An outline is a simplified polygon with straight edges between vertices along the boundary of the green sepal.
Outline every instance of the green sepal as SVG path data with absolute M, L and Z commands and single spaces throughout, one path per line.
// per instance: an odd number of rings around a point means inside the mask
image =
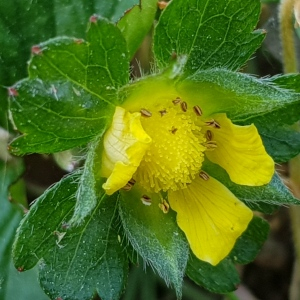
M 269 227 L 268 223 L 259 217 L 254 217 L 249 224 L 245 232 L 238 238 L 234 247 L 230 254 L 217 265 L 213 266 L 206 262 L 197 259 L 191 251 L 186 271 L 187 276 L 196 283 L 208 290 L 215 293 L 227 293 L 236 290 L 240 281 L 239 276 L 235 267 L 235 263 L 243 264 L 251 262 L 256 257 L 268 235 Z
M 157 10 L 157 0 L 140 0 L 140 4 L 135 6 L 125 13 L 123 17 L 118 21 L 117 25 L 122 33 L 127 43 L 128 50 L 130 59 L 132 59 L 145 37 L 150 30 L 154 20 L 155 14 Z
M 124 231 L 130 243 L 140 256 L 144 259 L 145 263 L 150 265 L 167 283 L 171 283 L 175 290 L 179 299 L 181 297 L 182 289 L 182 283 L 185 269 L 188 258 L 188 245 L 184 235 L 177 225 L 176 220 L 176 216 L 174 212 L 170 210 L 167 214 L 164 214 L 158 205 L 162 201 L 158 194 L 148 193 L 143 190 L 136 184 L 132 190 L 128 192 L 121 192 L 121 196 L 119 210 Z M 151 205 L 146 205 L 142 203 L 141 199 L 144 194 L 151 198 Z
M 300 131 L 296 129 L 296 126 L 285 125 L 282 123 L 279 124 L 278 120 L 276 117 L 282 114 L 286 114 L 286 111 L 291 110 L 296 111 L 292 108 L 286 108 L 285 110 L 281 110 L 278 114 L 271 114 L 268 116 L 251 120 L 256 126 L 263 141 L 263 143 L 267 151 L 272 157 L 275 162 L 279 163 L 286 162 L 300 153 Z M 300 107 L 295 108 L 299 111 Z
M 300 93 L 300 87 L 299 82 L 300 78 L 300 74 L 296 73 L 290 73 L 292 74 L 279 75 L 266 79 L 268 80 L 280 87 L 286 89 L 292 90 L 297 93 Z
M 81 40 L 69 38 L 56 38 L 35 47 L 34 53 L 29 65 L 30 79 L 24 80 L 18 83 L 11 89 L 11 110 L 14 123 L 23 134 L 11 143 L 13 153 L 18 155 L 32 152 L 43 153 L 49 153 L 61 151 L 85 144 L 105 130 L 106 124 L 110 121 L 117 102 L 117 91 L 119 87 L 127 83 L 129 66 L 126 43 L 119 29 L 113 24 L 104 19 L 98 19 L 94 17 L 90 23 L 87 38 L 88 42 Z
M 294 91 L 298 77 L 292 76 L 279 77 L 260 80 L 245 74 L 219 69 L 214 70 L 200 71 L 182 81 L 178 81 L 176 86 L 179 94 L 185 99 L 187 99 L 201 107 L 205 116 L 213 115 L 214 113 L 225 112 L 230 119 L 236 124 L 241 125 L 246 125 L 254 123 L 258 129 L 268 153 L 269 153 L 276 162 L 281 162 L 286 161 L 293 157 L 300 152 L 300 136 L 299 132 L 290 126 L 299 119 L 300 101 L 300 94 Z
M 88 150 L 86 159 L 82 173 L 79 183 L 78 189 L 76 193 L 76 199 L 77 199 L 75 207 L 74 214 L 70 220 L 70 224 L 75 225 L 81 224 L 85 217 L 90 214 L 96 205 L 99 197 L 104 195 L 105 191 L 103 190 L 102 185 L 106 178 L 101 177 L 100 170 L 102 155 L 103 146 L 102 141 L 102 135 L 100 135 L 91 143 Z
M 155 31 L 154 38 L 154 51 L 158 66 L 162 68 L 167 66 L 174 52 L 175 55 L 188 55 L 188 59 L 186 69 L 186 73 L 193 73 L 200 70 L 219 67 L 223 67 L 232 70 L 237 70 L 246 63 L 249 58 L 260 45 L 264 38 L 265 32 L 260 30 L 252 32 L 257 23 L 260 13 L 260 1 L 256 0 L 248 0 L 241 2 L 232 0 L 228 1 L 222 0 L 217 3 L 213 0 L 200 1 L 202 0 L 180 1 L 175 0 L 169 3 L 162 13 Z
M 230 179 L 226 171 L 219 166 L 210 162 L 208 159 L 204 161 L 203 168 L 208 174 L 216 179 L 226 186 L 234 195 L 242 201 L 253 210 L 256 210 L 268 214 L 272 213 L 280 206 L 288 204 L 289 205 L 299 205 L 300 201 L 293 196 L 282 182 L 279 176 L 275 173 L 269 184 L 261 186 L 244 186 L 233 183 Z
M 41 260 L 39 267 L 40 283 L 45 292 L 53 299 L 59 298 L 73 300 L 91 299 L 97 290 L 102 300 L 119 299 L 126 280 L 128 271 L 128 260 L 118 237 L 119 225 L 117 210 L 117 197 L 102 196 L 93 211 L 79 227 L 70 227 L 68 221 L 72 216 L 76 200 L 76 194 L 80 173 L 76 172 L 62 180 L 39 197 L 23 220 L 18 230 L 13 250 L 15 267 L 25 270 L 33 267 L 37 262 Z
M 203 113 L 206 117 L 216 113 L 226 113 L 233 123 L 244 125 L 251 123 L 251 119 L 256 118 L 261 118 L 265 115 L 282 110 L 283 112 L 292 105 L 300 105 L 300 94 L 296 94 L 293 90 L 283 89 L 278 87 L 269 80 L 261 80 L 247 74 L 237 72 L 233 72 L 223 69 L 213 69 L 198 72 L 184 79 L 177 82 L 176 87 L 179 94 L 190 102 L 198 104 L 203 110 Z
M 248 122 L 254 122 L 263 140 L 265 146 L 268 152 L 276 162 L 286 162 L 295 156 L 300 153 L 300 129 L 292 125 L 299 120 L 300 102 L 300 94 L 299 82 L 300 78 L 299 74 L 286 74 L 288 75 L 277 76 L 264 80 L 269 84 L 273 84 L 289 93 L 294 93 L 294 101 L 285 105 L 285 107 L 269 112 L 262 116 L 250 118 Z

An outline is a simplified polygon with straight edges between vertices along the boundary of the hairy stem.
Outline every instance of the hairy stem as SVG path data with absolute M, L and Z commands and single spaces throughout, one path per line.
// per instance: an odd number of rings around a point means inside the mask
M 299 5 L 299 0 L 282 0 L 281 3 L 279 12 L 280 26 L 280 30 L 282 46 L 283 60 L 284 73 L 293 73 L 297 72 L 297 59 L 295 46 L 294 29 L 293 21 L 294 19 L 294 5 L 296 9 Z

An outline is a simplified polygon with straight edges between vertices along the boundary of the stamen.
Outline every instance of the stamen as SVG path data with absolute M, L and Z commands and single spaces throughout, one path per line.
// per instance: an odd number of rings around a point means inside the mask
M 154 192 L 174 190 L 175 191 L 184 188 L 199 174 L 204 158 L 204 152 L 208 149 L 204 146 L 207 141 L 199 125 L 194 122 L 196 117 L 193 111 L 189 111 L 182 113 L 181 105 L 176 107 L 171 104 L 167 107 L 157 107 L 150 110 L 153 111 L 151 118 L 141 118 L 141 123 L 145 131 L 152 138 L 152 144 L 146 152 L 135 174 L 135 178 L 140 185 L 148 191 Z M 162 119 L 160 110 L 167 110 L 167 115 L 166 113 Z
M 201 108 L 197 105 L 193 107 L 193 109 L 196 115 L 198 116 L 202 116 L 202 112 Z
M 132 179 L 128 181 L 128 183 L 121 189 L 125 191 L 130 191 L 134 185 L 136 181 L 132 178 Z
M 152 203 L 151 198 L 149 196 L 145 195 L 144 194 L 141 198 L 142 203 L 145 205 L 150 206 Z
M 161 110 L 159 112 L 161 115 L 162 118 L 167 112 L 167 110 L 165 109 Z
M 132 187 L 131 185 L 127 183 L 122 189 L 122 190 L 126 191 L 130 191 Z
M 160 202 L 158 205 L 160 209 L 161 209 L 164 214 L 165 212 L 165 214 L 169 212 L 169 207 L 170 207 L 167 201 L 165 200 L 163 200 L 161 204 Z
M 152 115 L 152 114 L 149 110 L 143 109 L 141 109 L 140 112 L 143 117 L 151 117 Z
M 219 123 L 213 119 L 204 123 L 207 124 L 205 125 L 211 126 L 217 129 L 220 129 L 221 127 Z
M 200 178 L 201 178 L 206 181 L 209 180 L 209 176 L 206 172 L 202 171 L 199 173 Z
M 208 129 L 205 135 L 206 139 L 209 141 L 211 141 L 213 138 L 213 133 L 209 130 Z
M 130 179 L 128 183 L 132 185 L 133 186 L 136 182 L 136 180 L 132 178 L 131 181 Z
M 180 106 L 181 104 L 181 107 L 182 111 L 185 112 L 187 111 L 187 104 L 184 100 L 183 102 L 181 102 Z
M 178 105 L 180 102 L 181 104 L 181 100 L 182 101 L 180 97 L 178 97 L 172 101 L 174 105 Z
M 205 143 L 206 148 L 209 149 L 213 150 L 213 149 L 217 148 L 217 144 L 216 141 L 207 141 L 209 142 Z
M 178 129 L 179 128 L 175 128 L 173 125 L 172 128 L 170 131 L 172 134 L 175 134 Z

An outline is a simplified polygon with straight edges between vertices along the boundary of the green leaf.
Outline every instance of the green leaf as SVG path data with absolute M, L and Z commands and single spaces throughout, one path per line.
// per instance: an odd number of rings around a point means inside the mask
M 38 79 L 20 81 L 15 87 L 17 91 L 18 95 L 10 99 L 11 103 L 10 107 L 15 124 L 19 130 L 26 133 L 16 139 L 11 144 L 11 151 L 17 155 L 35 152 L 38 153 L 48 153 L 61 151 L 85 144 L 90 141 L 93 137 L 105 131 L 107 122 L 110 120 L 110 116 L 105 115 L 102 110 L 112 111 L 106 103 L 101 102 L 97 96 L 90 94 L 83 89 L 76 87 L 71 83 L 62 81 L 47 83 L 43 82 Z
M 0 99 L 1 103 L 0 110 L 0 127 L 6 129 L 4 130 L 12 131 L 11 125 L 9 121 L 8 110 L 8 94 L 6 89 L 2 87 L 0 87 Z
M 210 68 L 223 67 L 232 70 L 236 70 L 243 66 L 256 49 L 259 47 L 264 37 L 264 32 L 259 30 L 252 32 L 256 25 L 260 14 L 260 1 L 254 0 L 237 1 L 233 0 L 228 1 L 200 0 L 183 1 L 173 0 L 164 10 L 160 18 L 154 34 L 154 51 L 159 67 L 163 68 L 167 66 L 173 53 L 180 55 L 188 55 L 188 59 L 186 69 L 188 73 Z
M 26 65 L 30 52 L 30 47 L 41 40 L 49 38 L 55 34 L 55 30 L 52 17 L 51 19 L 48 14 L 41 13 L 45 11 L 50 12 L 53 8 L 53 2 L 40 2 L 32 5 L 33 1 L 29 0 L 23 0 L 21 1 L 1 1 L 0 6 L 0 66 L 0 84 L 4 86 L 10 86 L 16 81 L 26 76 Z M 1 127 L 13 129 L 9 127 L 7 108 L 8 110 L 7 99 L 7 90 L 0 87 L 0 125 Z M 27 21 L 29 20 L 34 20 L 34 23 Z M 17 11 L 21 12 L 23 13 L 17 13 Z
M 92 14 L 98 14 L 115 22 L 123 15 L 126 10 L 138 3 L 138 0 L 118 0 L 104 1 L 92 0 L 88 1 L 82 0 L 65 0 L 43 1 L 21 0 L 23 1 L 1 1 L 0 6 L 0 62 L 1 66 L 0 71 L 0 84 L 6 86 L 10 86 L 18 80 L 25 77 L 27 72 L 27 61 L 30 54 L 30 49 L 32 46 L 50 38 L 57 36 L 74 36 L 83 38 L 85 36 L 87 23 L 89 18 Z M 8 128 L 6 99 L 7 97 L 7 91 L 0 88 L 0 99 L 2 104 L 0 107 L 0 127 Z
M 14 190 L 11 194 L 11 186 L 19 177 L 24 171 L 23 159 L 10 157 L 6 162 L 0 160 L 0 238 L 0 258 L 0 299 L 4 300 L 19 299 L 26 299 L 30 297 L 43 300 L 48 298 L 44 294 L 37 281 L 37 270 L 33 270 L 32 272 L 21 274 L 13 267 L 11 255 L 11 249 L 16 229 L 22 217 L 22 211 L 16 205 L 11 203 L 8 199 L 10 194 L 14 202 L 18 202 L 19 199 L 16 198 L 18 192 L 23 199 L 25 190 L 23 190 L 21 186 L 21 191 L 18 191 L 20 184 L 14 185 Z
M 286 187 L 282 182 L 277 174 L 275 173 L 270 183 L 266 185 L 262 186 L 242 186 L 234 183 L 230 180 L 228 175 L 224 169 L 217 165 L 205 160 L 203 165 L 203 169 L 210 175 L 218 180 L 222 183 L 238 198 L 246 204 L 253 210 L 260 211 L 266 213 L 271 213 L 281 205 L 289 204 L 288 205 L 294 204 L 299 205 L 300 201 L 293 197 Z
M 119 297 L 123 289 L 128 270 L 126 255 L 118 239 L 117 201 L 116 197 L 101 197 L 91 215 L 78 227 L 69 227 L 68 221 L 72 215 L 76 199 L 75 195 L 77 190 L 80 173 L 75 173 L 63 179 L 37 199 L 26 216 L 21 223 L 14 246 L 14 262 L 17 267 L 25 270 L 31 268 L 40 260 L 40 282 L 46 293 L 53 299 L 59 298 L 76 300 L 89 299 L 93 296 L 96 290 L 102 299 L 115 299 Z
M 65 0 L 43 1 L 22 0 L 17 2 L 11 1 L 1 1 L 0 6 L 0 61 L 1 65 L 0 74 L 0 82 L 8 87 L 16 81 L 26 76 L 26 65 L 30 52 L 32 46 L 55 36 L 74 36 L 82 38 L 85 36 L 87 23 L 89 18 L 92 14 L 98 14 L 115 22 L 122 16 L 127 9 L 138 3 L 138 0 L 117 0 L 105 1 L 91 0 L 87 2 L 84 0 Z M 6 91 L 2 98 L 6 97 Z M 18 11 L 23 13 L 15 13 Z
M 5 162 L 0 159 L 0 203 L 1 207 L 0 214 L 0 234 L 1 238 L 0 249 L 0 283 L 1 281 L 0 298 L 2 299 L 6 299 L 6 295 L 8 282 L 9 278 L 10 258 L 11 246 L 15 231 L 19 222 L 21 218 L 21 211 L 19 210 L 9 202 L 8 198 L 9 196 L 9 186 L 18 179 L 24 169 L 23 164 L 21 159 L 12 158 L 6 162 Z
M 170 210 L 168 214 L 164 214 L 158 206 L 161 200 L 157 194 L 145 193 L 151 197 L 151 205 L 144 205 L 140 199 L 141 199 L 145 191 L 135 185 L 131 191 L 121 193 L 120 208 L 120 214 L 123 227 L 126 235 L 133 247 L 144 260 L 148 264 L 157 271 L 160 276 L 168 283 L 170 282 L 174 287 L 179 298 L 181 297 L 182 282 L 188 257 L 188 246 L 184 235 L 178 227 L 176 221 L 176 216 L 174 212 Z
M 116 25 L 100 18 L 96 21 L 90 22 L 90 26 L 87 33 L 87 40 L 89 43 L 89 61 L 86 70 L 86 75 L 89 79 L 87 84 L 88 88 L 102 96 L 117 103 L 117 100 L 114 91 L 120 87 L 128 83 L 129 79 L 129 65 L 128 52 L 126 42 L 122 34 Z
M 113 0 L 107 1 L 103 0 L 99 1 L 95 0 L 91 0 L 87 2 L 83 0 L 54 0 L 54 9 L 51 15 L 55 16 L 56 34 L 57 36 L 64 35 L 78 36 L 83 37 L 85 32 L 86 26 L 88 19 L 91 15 L 96 14 L 100 15 L 114 22 L 120 19 L 126 10 L 130 8 L 134 5 L 138 3 L 138 0 Z
M 141 0 L 139 5 L 134 6 L 131 10 L 126 13 L 118 22 L 118 26 L 122 33 L 127 43 L 130 58 L 132 58 L 138 49 L 146 35 L 150 30 L 154 20 L 155 14 L 157 10 L 157 0 Z
M 186 271 L 187 276 L 195 282 L 211 292 L 218 293 L 227 293 L 236 290 L 240 280 L 236 269 L 234 263 L 245 264 L 254 260 L 268 236 L 269 226 L 267 222 L 258 217 L 254 217 L 249 224 L 247 230 L 238 238 L 234 247 L 230 254 L 217 265 L 213 266 L 206 262 L 197 259 L 191 251 Z
M 41 288 L 38 281 L 38 269 L 37 267 L 23 273 L 21 273 L 14 268 L 11 257 L 10 260 L 6 260 L 9 262 L 9 271 L 5 270 L 5 275 L 8 277 L 7 288 L 5 294 L 0 293 L 1 300 L 21 299 L 19 300 L 28 299 L 49 300 L 49 298 L 44 292 Z M 1 289 L 3 293 L 3 289 L 4 290 L 3 286 L 3 282 L 1 282 Z M 5 259 L 2 255 L 0 259 Z M 1 271 L 4 271 L 2 268 Z
M 21 1 L 1 1 L 0 6 L 0 42 L 1 46 L 0 51 L 0 61 L 1 65 L 0 74 L 0 83 L 6 85 L 12 85 L 16 81 L 26 76 L 26 62 L 28 59 L 30 52 L 30 47 L 36 43 L 49 38 L 55 35 L 55 18 L 53 18 L 53 13 L 54 7 L 53 2 L 25 0 Z M 17 11 L 21 12 L 23 13 L 17 13 Z
M 77 190 L 80 177 L 80 173 L 77 172 L 63 179 L 48 190 L 37 199 L 32 206 L 21 222 L 16 235 L 16 239 L 14 243 L 13 253 L 14 263 L 17 269 L 26 270 L 30 269 L 36 265 L 40 259 L 44 256 L 48 249 L 51 249 L 56 246 L 57 238 L 55 232 L 60 232 L 65 230 L 68 225 L 68 221 L 71 217 L 76 200 L 74 196 Z
M 138 4 L 140 0 L 112 0 L 108 1 L 102 0 L 100 1 L 95 1 L 95 12 L 103 17 L 104 17 L 114 22 L 116 22 L 123 16 L 126 11 L 130 10 L 133 6 Z
M 102 18 L 101 20 L 91 22 L 88 37 L 89 42 L 67 38 L 57 38 L 37 46 L 38 54 L 34 55 L 29 66 L 31 80 L 23 80 L 10 89 L 11 95 L 11 110 L 14 122 L 23 135 L 17 138 L 11 145 L 14 154 L 23 154 L 33 152 L 44 153 L 57 152 L 85 144 L 106 129 L 106 125 L 111 119 L 117 99 L 116 91 L 119 87 L 128 82 L 128 72 L 129 68 L 127 56 L 126 43 L 117 27 Z
M 226 258 L 219 263 L 218 265 L 214 266 L 206 262 L 200 260 L 195 257 L 191 252 L 186 271 L 187 276 L 196 283 L 202 286 L 206 289 L 212 292 L 219 293 L 227 293 L 237 289 L 237 286 L 240 282 L 239 276 L 235 267 L 232 261 L 228 258 Z
M 118 229 L 116 225 L 116 197 L 110 197 L 100 201 L 90 217 L 86 218 L 85 222 L 77 228 L 71 229 L 66 235 L 61 242 L 61 248 L 56 246 L 47 252 L 40 267 L 40 281 L 45 292 L 54 298 L 58 298 L 74 300 L 79 299 L 90 299 L 96 289 L 102 300 L 119 299 L 124 287 L 127 278 L 128 266 L 126 255 L 122 248 L 118 238 Z
M 126 43 L 119 29 L 112 23 L 104 19 L 98 19 L 94 16 L 91 20 L 87 34 L 87 42 L 80 39 L 62 38 L 56 38 L 36 46 L 36 51 L 29 64 L 29 74 L 31 78 L 37 77 L 46 81 L 55 81 L 64 80 L 72 82 L 75 88 L 81 88 L 92 94 L 94 94 L 101 100 L 108 103 L 116 101 L 116 96 L 114 92 L 118 87 L 128 83 L 128 77 L 129 65 L 127 55 L 127 48 Z
M 268 236 L 270 226 L 266 221 L 258 217 L 254 216 L 247 229 L 237 241 L 234 247 L 229 256 L 235 263 L 242 264 L 246 264 L 254 260 L 257 255 L 261 249 Z

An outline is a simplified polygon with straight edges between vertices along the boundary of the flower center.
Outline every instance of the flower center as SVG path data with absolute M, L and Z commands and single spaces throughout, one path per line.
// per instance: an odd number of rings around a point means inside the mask
M 185 188 L 187 184 L 191 183 L 200 170 L 204 157 L 205 145 L 206 139 L 201 131 L 201 127 L 197 125 L 197 118 L 199 118 L 197 111 L 188 109 L 185 102 L 181 103 L 173 103 L 171 107 L 163 108 L 164 107 L 149 110 L 141 109 L 141 123 L 144 129 L 152 139 L 152 143 L 146 152 L 134 177 L 145 189 L 156 192 L 160 191 L 175 190 Z

